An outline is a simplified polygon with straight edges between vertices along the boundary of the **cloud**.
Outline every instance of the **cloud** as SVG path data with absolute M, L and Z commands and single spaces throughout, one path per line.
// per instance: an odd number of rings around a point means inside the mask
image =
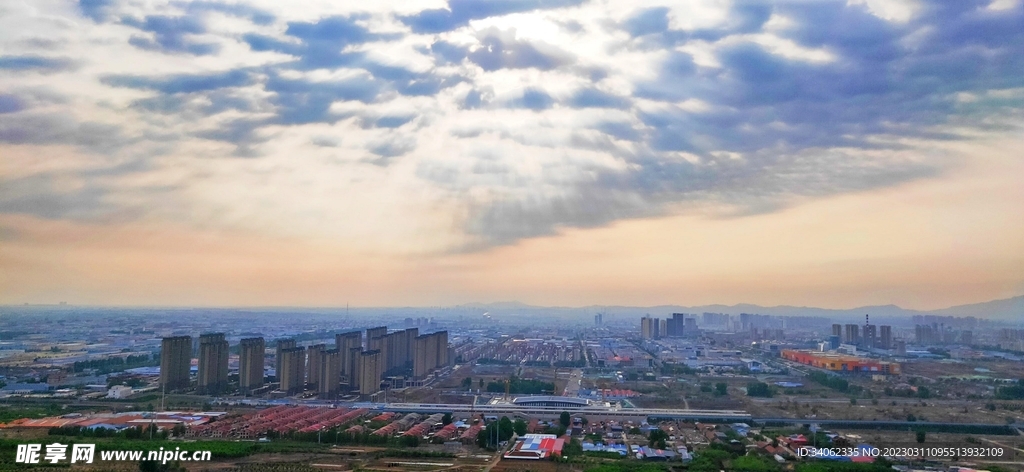
M 117 126 L 95 122 L 80 122 L 66 115 L 54 113 L 17 113 L 6 115 L 0 122 L 0 142 L 15 144 L 67 144 L 76 145 L 97 152 L 112 152 L 127 144 L 128 140 Z
M 91 19 L 95 22 L 100 23 L 107 21 L 110 16 L 110 10 L 114 3 L 113 0 L 79 0 L 78 5 L 83 15 Z
M 529 109 L 535 111 L 540 111 L 550 108 L 555 104 L 555 100 L 548 94 L 542 90 L 537 88 L 529 88 L 524 90 L 521 96 L 512 101 L 512 106 L 516 107 Z
M 523 40 L 517 40 L 515 29 L 511 29 L 503 31 L 495 27 L 491 27 L 479 33 L 480 46 L 468 53 L 468 58 L 486 71 L 495 71 L 501 69 L 519 69 L 534 68 L 542 70 L 550 70 L 574 62 L 573 56 L 555 47 L 541 43 L 535 43 Z
M 644 4 L 524 0 L 454 0 L 445 7 L 396 16 L 373 8 L 341 14 L 215 1 L 175 2 L 158 9 L 135 4 L 130 14 L 113 2 L 89 0 L 78 3 L 82 14 L 98 23 L 120 19 L 121 23 L 87 27 L 133 32 L 131 58 L 110 57 L 119 49 L 96 38 L 81 43 L 82 59 L 36 56 L 36 47 L 21 41 L 0 58 L 0 69 L 12 76 L 12 87 L 0 96 L 0 139 L 6 143 L 71 144 L 93 151 L 143 145 L 203 152 L 216 141 L 235 145 L 235 155 L 283 160 L 298 175 L 310 164 L 277 154 L 286 145 L 315 156 L 357 153 L 343 172 L 354 181 L 383 170 L 396 181 L 424 185 L 448 198 L 464 235 L 482 247 L 625 219 L 659 216 L 697 206 L 725 207 L 733 215 L 764 213 L 830 194 L 868 190 L 938 175 L 950 163 L 938 156 L 905 154 L 926 143 L 963 140 L 974 130 L 1008 129 L 1024 112 L 1024 11 L 988 9 L 985 1 L 925 3 L 897 22 L 882 18 L 863 5 L 838 0 L 807 3 L 740 1 L 727 6 L 694 4 L 691 15 L 670 2 Z M 24 92 L 38 76 L 41 71 L 69 97 L 63 102 L 38 100 Z M 123 127 L 71 119 L 125 104 Z M 221 45 L 231 58 L 192 57 L 217 54 Z M 575 21 L 556 19 L 571 6 Z M 212 58 L 225 65 L 229 70 L 209 70 Z M 237 160 L 238 171 L 248 171 L 248 161 Z M 345 136 L 345 148 L 329 136 Z M 79 63 L 89 66 L 62 77 Z M 87 95 L 76 84 L 95 86 Z
M 391 137 L 369 144 L 367 150 L 380 157 L 370 162 L 376 165 L 385 166 L 392 164 L 394 158 L 402 156 L 414 150 L 416 146 L 416 139 L 405 136 L 403 137 Z
M 622 23 L 623 29 L 629 33 L 632 37 L 638 37 L 650 34 L 666 32 L 669 28 L 668 7 L 651 7 L 639 11 Z
M 27 214 L 49 219 L 69 218 L 76 219 L 94 219 L 108 213 L 112 207 L 103 201 L 105 190 L 94 185 L 87 185 L 70 188 L 59 183 L 60 179 L 55 175 L 36 175 L 17 179 L 7 179 L 3 181 L 4 190 L 0 190 L 0 214 Z
M 620 140 L 631 141 L 638 141 L 642 135 L 629 123 L 624 122 L 606 121 L 595 126 L 596 129 L 608 135 Z
M 70 70 L 76 66 L 75 62 L 67 58 L 58 57 L 56 58 L 28 55 L 14 56 L 0 56 L 0 70 L 15 71 L 34 71 L 44 73 L 52 73 Z
M 302 79 L 289 79 L 275 75 L 268 79 L 265 89 L 275 95 L 269 100 L 277 107 L 277 117 L 273 121 L 280 124 L 297 125 L 318 122 L 333 122 L 346 116 L 330 112 L 331 104 L 336 101 L 353 101 L 368 103 L 374 100 L 380 92 L 381 86 L 369 75 L 361 75 L 342 80 L 328 81 L 314 81 Z
M 224 72 L 207 74 L 181 74 L 162 77 L 157 77 L 130 75 L 114 75 L 101 78 L 102 82 L 111 86 L 150 90 L 166 94 L 191 93 L 209 91 L 223 88 L 244 86 L 253 83 L 252 75 L 247 71 L 241 70 L 232 70 Z
M 23 110 L 28 106 L 19 97 L 9 94 L 0 94 L 0 114 L 13 113 Z
M 416 33 L 441 33 L 465 26 L 473 20 L 543 9 L 555 9 L 578 5 L 586 0 L 449 0 L 448 8 L 423 10 L 418 14 L 400 17 L 401 21 L 407 25 Z
M 628 99 L 591 88 L 584 88 L 576 91 L 569 99 L 568 104 L 575 108 L 625 108 L 629 107 L 630 103 Z
M 129 17 L 122 18 L 121 23 L 153 34 L 152 38 L 145 36 L 133 36 L 129 39 L 129 43 L 141 49 L 171 53 L 185 53 L 195 55 L 210 55 L 219 52 L 219 47 L 218 43 L 196 41 L 192 36 L 208 32 L 205 25 L 200 17 L 186 15 L 178 16 L 156 15 L 149 15 L 140 20 Z
M 195 1 L 187 4 L 186 10 L 190 12 L 218 12 L 237 17 L 246 18 L 258 25 L 268 25 L 273 23 L 277 17 L 274 14 L 265 10 L 239 3 L 232 4 L 213 2 L 215 1 Z
M 412 115 L 393 115 L 389 116 L 383 116 L 375 120 L 374 125 L 375 127 L 384 128 L 398 128 L 411 121 L 416 117 Z

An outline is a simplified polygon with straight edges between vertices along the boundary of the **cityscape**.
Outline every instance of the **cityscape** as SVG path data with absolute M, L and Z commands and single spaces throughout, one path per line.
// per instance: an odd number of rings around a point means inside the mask
M 998 306 L 1020 306 L 1021 299 L 978 305 L 993 310 L 994 319 L 923 313 L 907 316 L 792 316 L 739 312 L 657 312 L 647 308 L 606 307 L 585 318 L 572 309 L 506 304 L 394 309 L 181 309 L 76 307 L 71 305 L 5 307 L 0 356 L 0 401 L 5 415 L 0 434 L 9 440 L 44 436 L 121 437 L 152 428 L 174 446 L 229 442 L 245 452 L 216 454 L 198 470 L 257 470 L 271 444 L 290 445 L 297 453 L 275 458 L 279 467 L 376 468 L 416 462 L 416 467 L 514 470 L 583 467 L 607 461 L 634 468 L 642 464 L 700 469 L 710 460 L 743 461 L 781 469 L 822 462 L 851 461 L 857 454 L 828 459 L 808 457 L 812 440 L 852 449 L 967 444 L 1006 452 L 1000 458 L 884 455 L 853 461 L 870 466 L 881 463 L 905 470 L 1005 467 L 1020 461 L 1024 364 L 1024 329 L 1018 319 L 1001 319 Z M 388 457 L 389 447 L 412 455 Z
M 365 2 L 306 0 L 1 0 L 0 5 L 0 471 L 116 472 L 1024 472 L 1024 0 L 426 0 Z

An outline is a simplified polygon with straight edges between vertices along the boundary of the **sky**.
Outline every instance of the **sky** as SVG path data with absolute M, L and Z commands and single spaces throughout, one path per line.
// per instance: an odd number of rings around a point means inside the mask
M 10 0 L 0 3 L 0 304 L 283 306 L 429 306 L 513 300 L 540 305 L 779 304 L 841 308 L 884 304 L 929 309 L 1024 295 L 1024 6 L 1021 1 L 750 1 L 474 0 L 375 2 L 302 1 Z

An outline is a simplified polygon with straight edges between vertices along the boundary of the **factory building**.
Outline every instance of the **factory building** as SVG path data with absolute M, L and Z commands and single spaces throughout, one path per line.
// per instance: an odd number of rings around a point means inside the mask
M 782 350 L 782 357 L 788 360 L 811 366 L 836 372 L 883 374 L 891 374 L 896 375 L 900 374 L 900 364 L 893 362 L 884 362 L 862 357 L 825 353 L 790 350 Z
M 178 336 L 174 337 L 163 338 L 161 344 L 160 384 L 162 391 L 169 392 L 189 389 L 190 383 L 190 374 L 192 351 L 192 336 Z

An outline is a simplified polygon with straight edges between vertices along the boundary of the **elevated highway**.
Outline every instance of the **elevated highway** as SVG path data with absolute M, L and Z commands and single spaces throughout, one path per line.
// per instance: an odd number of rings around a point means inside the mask
M 748 412 L 737 410 L 658 409 L 638 408 L 623 408 L 593 405 L 575 407 L 569 406 L 552 406 L 520 405 L 509 403 L 486 405 L 467 405 L 416 403 L 390 403 L 377 405 L 368 404 L 359 406 L 379 409 L 383 411 L 426 413 L 450 412 L 455 414 L 520 417 L 534 419 L 557 419 L 564 410 L 576 415 L 585 416 L 592 421 L 597 420 L 638 421 L 681 420 L 711 422 L 732 422 L 749 421 L 753 418 Z

